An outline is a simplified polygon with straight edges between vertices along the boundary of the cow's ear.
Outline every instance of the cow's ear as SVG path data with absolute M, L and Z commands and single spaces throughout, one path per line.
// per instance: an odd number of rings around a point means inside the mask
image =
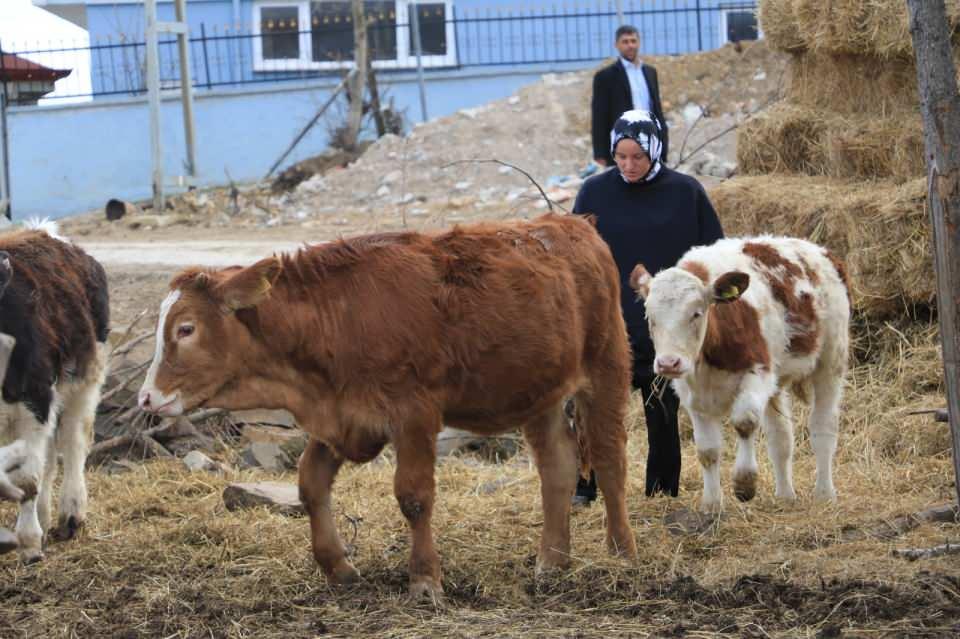
M 234 312 L 241 309 L 254 307 L 266 299 L 282 268 L 280 260 L 276 257 L 270 257 L 262 260 L 246 268 L 240 269 L 216 285 L 213 293 L 221 302 L 223 309 L 227 312 Z
M 652 277 L 642 263 L 638 263 L 634 268 L 630 275 L 629 282 L 630 287 L 636 292 L 638 299 L 646 299 L 649 294 L 649 290 Z
M 713 287 L 713 301 L 717 303 L 727 303 L 735 301 L 748 289 L 750 279 L 748 274 L 738 271 L 730 271 L 718 277 L 715 281 Z

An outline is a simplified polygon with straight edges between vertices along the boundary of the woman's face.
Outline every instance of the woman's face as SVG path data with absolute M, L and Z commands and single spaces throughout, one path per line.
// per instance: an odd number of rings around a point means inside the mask
M 641 180 L 649 171 L 651 167 L 651 162 L 648 156 L 641 146 L 635 141 L 626 137 L 618 143 L 615 150 L 614 157 L 616 163 L 622 175 L 630 182 L 635 182 Z

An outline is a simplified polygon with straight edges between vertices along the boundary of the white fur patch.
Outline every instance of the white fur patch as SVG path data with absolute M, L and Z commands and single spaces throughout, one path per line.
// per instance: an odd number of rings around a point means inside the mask
M 154 358 L 148 371 L 142 389 L 154 391 L 155 389 L 157 371 L 162 360 L 165 343 L 164 336 L 164 328 L 168 314 L 173 306 L 181 298 L 181 291 L 178 289 L 170 292 L 161 305 L 155 341 L 155 353 Z
M 59 233 L 59 229 L 57 223 L 49 218 L 32 218 L 26 221 L 24 225 L 26 229 L 43 231 L 48 235 L 53 238 L 63 242 L 69 242 L 69 239 Z

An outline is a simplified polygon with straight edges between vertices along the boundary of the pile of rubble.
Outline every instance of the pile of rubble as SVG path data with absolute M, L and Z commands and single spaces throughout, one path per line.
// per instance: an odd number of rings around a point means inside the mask
M 280 186 L 293 187 L 283 193 L 276 183 L 239 186 L 188 193 L 172 199 L 171 210 L 127 215 L 118 224 L 144 230 L 178 226 L 261 228 L 292 226 L 310 228 L 327 237 L 386 229 L 436 227 L 473 219 L 525 217 L 542 213 L 548 206 L 531 180 L 535 180 L 558 207 L 570 209 L 592 155 L 589 133 L 589 107 L 593 70 L 543 76 L 541 81 L 521 89 L 513 96 L 418 125 L 406 137 L 387 135 L 373 142 L 360 157 L 343 167 L 343 153 L 332 151 L 294 166 L 295 180 L 280 179 Z M 701 177 L 708 186 L 736 171 L 736 127 L 779 96 L 786 55 L 770 51 L 762 40 L 695 55 L 650 59 L 659 71 L 664 103 L 671 129 L 671 164 Z M 103 214 L 69 222 L 80 235 L 93 233 L 93 226 L 103 226 Z M 326 169 L 304 179 L 316 166 Z

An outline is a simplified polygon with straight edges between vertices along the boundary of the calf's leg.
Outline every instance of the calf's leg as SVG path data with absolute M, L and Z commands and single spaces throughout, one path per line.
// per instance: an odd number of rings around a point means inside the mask
M 346 548 L 336 529 L 331 507 L 331 491 L 334 480 L 343 460 L 325 445 L 311 437 L 299 462 L 299 486 L 300 498 L 309 514 L 311 529 L 311 540 L 314 557 L 328 578 L 334 583 L 350 583 L 359 579 L 359 574 L 346 557 Z

